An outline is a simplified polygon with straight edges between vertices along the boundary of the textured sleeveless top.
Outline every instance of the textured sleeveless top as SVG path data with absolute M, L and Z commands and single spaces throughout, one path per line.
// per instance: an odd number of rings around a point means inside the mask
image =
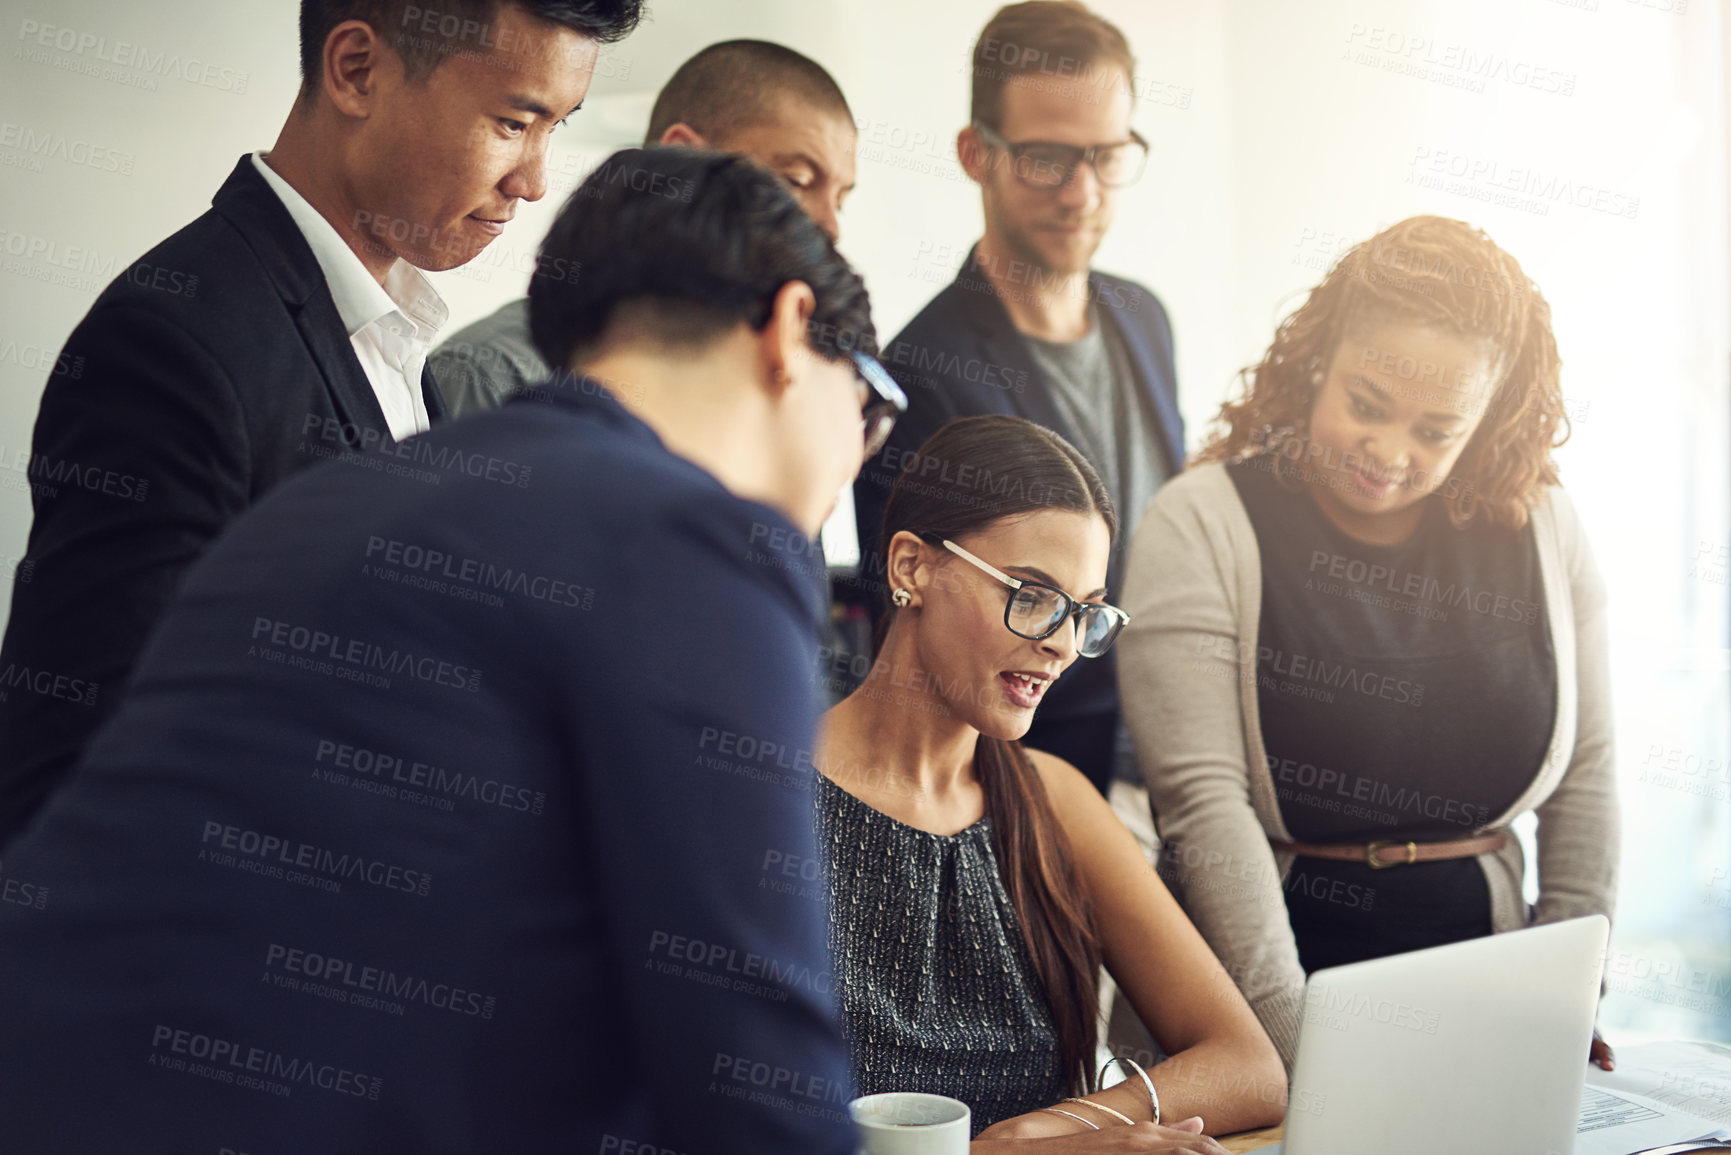
M 916 1091 L 946 1095 L 970 1104 L 974 1133 L 1004 1118 L 1058 1102 L 1068 1093 L 1049 1004 L 1028 952 L 995 855 L 989 817 L 954 835 L 931 834 L 889 818 L 818 773 L 816 777 L 818 831 L 831 902 L 830 942 L 857 1092 Z

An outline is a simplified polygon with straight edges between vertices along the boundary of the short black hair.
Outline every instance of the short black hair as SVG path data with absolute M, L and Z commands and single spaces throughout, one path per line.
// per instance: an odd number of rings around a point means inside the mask
M 315 89 L 322 77 L 322 53 L 330 33 L 342 22 L 359 19 L 369 24 L 402 57 L 409 80 L 422 80 L 445 60 L 458 55 L 484 55 L 511 49 L 497 41 L 495 26 L 501 9 L 512 6 L 545 23 L 567 28 L 604 44 L 619 41 L 634 31 L 642 16 L 643 0 L 436 0 L 428 7 L 402 0 L 301 0 L 299 17 L 302 93 Z
M 801 53 L 776 43 L 750 39 L 736 39 L 707 46 L 682 64 L 662 88 L 653 107 L 644 144 L 654 146 L 672 124 L 684 122 L 718 148 L 732 132 L 768 121 L 774 98 L 785 93 L 805 105 L 852 120 L 852 113 L 840 88 L 823 67 Z
M 854 349 L 875 350 L 876 338 L 863 281 L 777 178 L 745 156 L 674 146 L 618 151 L 599 166 L 569 198 L 543 241 L 529 289 L 530 337 L 543 359 L 556 369 L 598 352 L 617 321 L 668 349 L 698 349 L 743 321 L 756 330 L 768 322 L 774 294 L 790 281 L 802 281 L 812 288 L 816 304 L 807 329 L 808 344 L 821 356 L 838 361 Z

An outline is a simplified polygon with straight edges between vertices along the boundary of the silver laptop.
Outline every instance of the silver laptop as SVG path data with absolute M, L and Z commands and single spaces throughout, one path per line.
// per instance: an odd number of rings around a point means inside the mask
M 1569 1155 L 1573 1148 L 1609 928 L 1604 916 L 1592 916 L 1315 972 L 1309 978 L 1284 1133 L 1283 1155 L 1461 1155 Z

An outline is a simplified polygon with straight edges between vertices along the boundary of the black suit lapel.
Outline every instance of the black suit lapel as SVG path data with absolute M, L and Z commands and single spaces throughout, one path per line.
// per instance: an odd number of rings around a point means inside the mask
M 1019 331 L 988 279 L 975 265 L 977 248 L 969 254 L 951 289 L 960 295 L 962 309 L 978 340 L 982 359 L 987 364 L 999 368 L 1006 379 L 1027 382 L 1026 389 L 1004 391 L 1009 412 L 1055 431 L 1072 443 L 1076 440 L 1075 429 L 1056 407 L 1050 382 L 1033 357 L 1026 340 Z
M 1161 438 L 1161 445 L 1169 475 L 1178 472 L 1184 461 L 1182 418 L 1178 409 L 1174 392 L 1159 379 L 1160 368 L 1170 359 L 1170 351 L 1161 352 L 1144 326 L 1130 324 L 1113 303 L 1117 295 L 1103 290 L 1099 275 L 1094 273 L 1090 279 L 1100 306 L 1098 313 L 1121 339 L 1128 353 L 1137 386 L 1152 409 Z
M 436 424 L 448 418 L 449 412 L 443 400 L 441 391 L 429 366 L 423 365 L 422 386 L 423 397 L 430 424 Z
M 376 394 L 361 365 L 328 291 L 314 296 L 295 312 L 296 325 L 323 377 L 333 408 L 344 423 L 375 429 L 390 443 L 391 433 Z
M 1051 429 L 1071 441 L 1075 440 L 1075 430 L 1057 407 L 1050 382 L 1031 354 L 1025 338 L 1014 327 L 1006 313 L 999 304 L 1005 328 L 985 337 L 982 345 L 984 361 L 1007 369 L 1005 376 L 1013 380 L 1027 380 L 1027 388 L 1019 392 L 1010 391 L 1006 393 L 1010 408 L 1014 414 Z
M 335 414 L 345 425 L 374 430 L 390 445 L 391 436 L 383 411 L 355 353 L 315 255 L 279 197 L 254 167 L 250 156 L 244 156 L 213 199 L 213 207 L 234 225 L 256 254 L 292 316 L 323 379 Z

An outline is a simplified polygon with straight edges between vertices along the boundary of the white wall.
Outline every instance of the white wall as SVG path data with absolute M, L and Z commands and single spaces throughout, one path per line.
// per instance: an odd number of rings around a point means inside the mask
M 1196 442 L 1236 369 L 1258 357 L 1278 320 L 1339 248 L 1413 212 L 1438 212 L 1475 221 L 1520 259 L 1552 303 L 1565 364 L 1564 388 L 1581 420 L 1561 459 L 1610 585 L 1629 853 L 1616 948 L 1628 972 L 1606 1005 L 1607 1022 L 1627 1030 L 1731 1034 L 1731 813 L 1726 724 L 1728 344 L 1725 47 L 1722 7 L 1711 0 L 1100 0 L 1098 8 L 1123 26 L 1141 62 L 1136 124 L 1154 145 L 1149 174 L 1128 194 L 1098 264 L 1151 285 L 1175 319 L 1182 403 Z M 47 364 L 108 275 L 201 210 L 242 151 L 269 145 L 296 89 L 294 0 L 3 0 L 0 5 L 0 543 L 0 573 L 10 576 L 30 524 L 21 466 Z M 996 0 L 659 0 L 652 23 L 605 55 L 588 107 L 555 139 L 555 189 L 472 267 L 438 277 L 457 327 L 522 292 L 527 262 L 563 196 L 608 147 L 638 141 L 653 93 L 681 59 L 713 40 L 750 35 L 778 40 L 820 59 L 841 82 L 863 127 L 858 190 L 844 215 L 843 248 L 867 276 L 881 332 L 888 337 L 946 280 L 979 228 L 978 197 L 954 166 L 952 138 L 966 118 L 968 49 Z M 218 68 L 211 84 L 100 62 L 120 43 Z M 98 146 L 125 160 L 122 173 L 23 152 L 21 132 Z M 1519 171 L 1587 197 L 1586 206 L 1530 192 L 1497 202 L 1492 180 Z M 30 22 L 73 30 L 71 51 L 33 46 Z M 1656 973 L 1698 981 L 1706 997 L 1681 996 Z M 1420 182 L 1440 156 L 1444 188 Z
M 111 274 L 201 211 L 242 152 L 270 146 L 297 88 L 295 0 L 174 0 L 145 6 L 125 0 L 0 0 L 0 129 L 93 144 L 120 153 L 127 171 L 114 174 L 49 158 L 39 172 L 15 165 L 30 154 L 0 145 L 0 247 L 47 243 L 77 267 L 65 285 L 42 281 L 63 271 L 43 257 L 0 263 L 0 462 L 25 454 L 47 363 Z M 875 0 L 661 0 L 637 35 L 606 50 L 586 106 L 554 139 L 551 193 L 538 205 L 523 205 L 509 232 L 472 265 L 434 278 L 452 310 L 452 330 L 522 293 L 533 254 L 564 197 L 608 150 L 641 140 L 653 95 L 680 62 L 707 43 L 740 35 L 775 39 L 823 61 L 846 91 L 863 128 L 858 188 L 844 216 L 844 249 L 868 276 L 880 331 L 892 335 L 952 273 L 979 228 L 978 196 L 954 165 L 953 138 L 966 119 L 968 52 L 994 3 L 880 3 Z M 1165 295 L 1178 327 L 1181 378 L 1219 381 L 1216 349 L 1230 313 L 1219 263 L 1231 230 L 1223 199 L 1227 136 L 1223 9 L 1213 3 L 1119 0 L 1100 7 L 1124 26 L 1143 62 L 1137 122 L 1156 150 L 1149 176 L 1128 194 L 1102 265 L 1145 280 Z M 243 93 L 117 67 L 126 79 L 156 80 L 154 91 L 84 74 L 125 42 L 154 57 L 213 63 L 245 76 Z M 8 581 L 26 540 L 30 516 L 22 469 L 0 469 L 0 572 Z M 103 41 L 65 52 L 35 45 L 46 26 Z

